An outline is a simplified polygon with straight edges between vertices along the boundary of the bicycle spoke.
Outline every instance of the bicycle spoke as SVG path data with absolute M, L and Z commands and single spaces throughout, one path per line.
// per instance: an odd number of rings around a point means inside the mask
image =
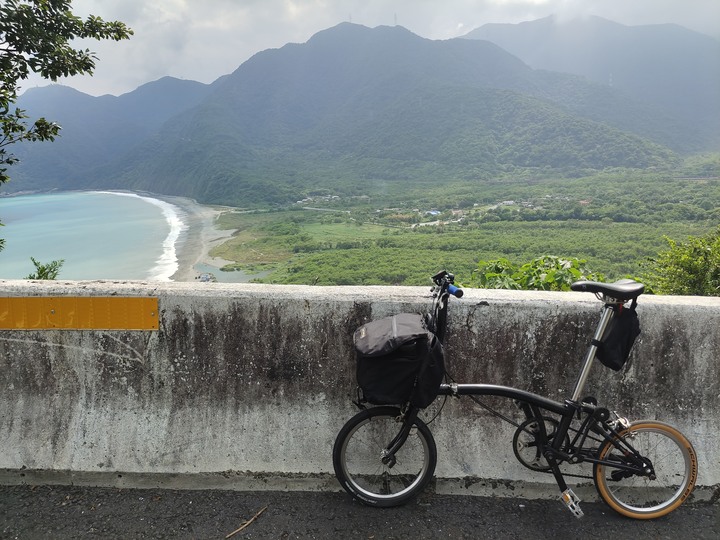
M 338 436 L 333 453 L 334 466 L 337 474 L 346 490 L 364 500 L 382 506 L 391 506 L 400 503 L 417 494 L 431 478 L 436 459 L 436 450 L 429 431 L 422 421 L 417 418 L 406 440 L 397 450 L 389 463 L 383 463 L 387 447 L 397 436 L 402 426 L 396 419 L 400 413 L 397 409 L 386 407 L 378 407 L 360 413 L 348 422 Z
M 609 463 L 615 462 L 630 465 L 636 462 L 633 458 L 626 456 L 609 441 L 599 452 L 599 457 L 606 464 L 596 464 L 594 470 L 594 479 L 601 497 L 612 507 L 619 512 L 634 518 L 652 518 L 664 515 L 678 506 L 687 496 L 694 485 L 697 471 L 694 450 L 684 437 L 673 428 L 659 422 L 637 422 L 618 436 L 626 438 L 630 448 L 634 449 L 648 464 L 652 464 L 653 473 L 649 475 L 639 471 L 635 473 L 615 468 Z

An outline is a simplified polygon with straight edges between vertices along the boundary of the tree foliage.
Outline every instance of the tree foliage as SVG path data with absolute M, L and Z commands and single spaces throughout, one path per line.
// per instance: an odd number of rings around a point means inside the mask
M 84 20 L 71 12 L 71 0 L 1 0 L 0 5 L 0 183 L 8 181 L 7 166 L 17 163 L 17 158 L 6 150 L 9 145 L 22 141 L 52 141 L 58 135 L 60 128 L 59 124 L 40 118 L 31 124 L 27 123 L 28 117 L 22 109 L 12 107 L 17 99 L 20 82 L 28 78 L 32 71 L 53 82 L 59 78 L 81 74 L 92 74 L 97 58 L 89 49 L 76 49 L 71 46 L 71 41 L 77 38 L 112 39 L 116 41 L 129 38 L 133 32 L 121 22 L 115 21 L 107 22 L 93 14 Z
M 657 257 L 648 261 L 643 278 L 648 284 L 653 292 L 660 294 L 712 296 L 720 296 L 720 226 L 714 231 L 699 237 L 690 236 L 686 242 L 677 242 L 665 236 L 669 248 L 659 253 Z
M 481 288 L 496 289 L 568 291 L 573 282 L 586 279 L 596 281 L 605 281 L 602 274 L 592 272 L 585 265 L 587 261 L 575 258 L 566 259 L 554 256 L 543 256 L 521 265 L 515 264 L 504 258 L 490 261 L 479 261 L 477 270 L 473 272 L 469 285 Z
M 44 264 L 31 257 L 31 260 L 35 267 L 36 271 L 27 276 L 26 279 L 33 280 L 55 280 L 57 277 L 64 262 L 64 260 L 56 260 L 49 262 L 51 263 Z

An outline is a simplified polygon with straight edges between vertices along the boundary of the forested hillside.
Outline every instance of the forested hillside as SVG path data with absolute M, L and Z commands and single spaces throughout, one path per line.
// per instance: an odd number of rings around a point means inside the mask
M 236 231 L 232 238 L 212 251 L 216 256 L 237 262 L 225 270 L 240 270 L 266 282 L 318 284 L 393 284 L 420 285 L 429 282 L 427 277 L 444 268 L 451 269 L 466 284 L 480 260 L 507 259 L 519 265 L 547 255 L 585 259 L 589 268 L 611 279 L 642 275 L 648 261 L 668 246 L 664 236 L 682 243 L 690 235 L 700 235 L 715 230 L 720 222 L 720 160 L 705 163 L 712 167 L 716 178 L 702 179 L 675 178 L 655 173 L 622 171 L 572 179 L 489 182 L 480 190 L 471 183 L 435 186 L 427 189 L 367 198 L 313 197 L 285 211 L 228 212 L 220 219 L 223 225 Z
M 341 196 L 377 193 L 392 184 L 447 182 L 460 178 L 481 181 L 500 175 L 547 169 L 573 174 L 579 170 L 612 167 L 667 167 L 675 158 L 667 148 L 592 118 L 603 115 L 643 118 L 643 112 L 622 96 L 576 77 L 536 72 L 493 44 L 466 40 L 427 41 L 399 27 L 371 29 L 344 23 L 313 37 L 308 43 L 259 53 L 228 77 L 213 96 L 189 114 L 171 120 L 156 139 L 130 161 L 138 165 L 123 177 L 133 185 L 149 190 L 148 178 L 161 193 L 176 188 L 201 200 L 239 205 L 291 202 L 321 188 Z
M 92 98 L 64 88 L 39 89 L 22 97 L 25 101 L 49 91 L 79 108 L 63 105 L 63 141 L 25 154 L 10 189 L 123 188 L 194 197 L 202 202 L 246 206 L 291 203 L 313 194 L 348 196 L 376 195 L 459 182 L 479 187 L 490 181 L 521 178 L 576 177 L 611 168 L 671 170 L 696 136 L 676 117 L 628 97 L 626 93 L 576 75 L 535 70 L 496 45 L 485 41 L 462 39 L 435 41 L 424 39 L 400 27 L 369 28 L 345 23 L 319 33 L 304 44 L 293 44 L 259 53 L 212 86 L 167 79 L 147 88 L 160 90 L 147 95 L 139 90 L 125 96 Z M 27 109 L 55 119 L 39 101 Z
M 542 19 L 516 24 L 487 24 L 468 33 L 465 38 L 489 40 L 521 59 L 533 68 L 580 75 L 596 82 L 625 92 L 638 102 L 654 108 L 663 115 L 675 118 L 679 129 L 664 142 L 677 150 L 718 150 L 720 143 L 720 41 L 672 24 L 629 27 L 597 17 L 564 21 L 552 16 Z M 690 133 L 690 125 L 694 131 L 690 140 L 684 140 Z
M 61 125 L 61 135 L 52 144 L 24 143 L 15 150 L 22 163 L 11 171 L 15 181 L 6 187 L 12 189 L 73 189 L 84 187 L 100 167 L 104 167 L 126 154 L 134 147 L 140 145 L 166 121 L 201 102 L 211 92 L 211 85 L 166 77 L 144 85 L 131 92 L 117 97 L 109 95 L 94 97 L 61 85 L 30 89 L 21 96 L 18 105 L 32 117 L 42 116 Z

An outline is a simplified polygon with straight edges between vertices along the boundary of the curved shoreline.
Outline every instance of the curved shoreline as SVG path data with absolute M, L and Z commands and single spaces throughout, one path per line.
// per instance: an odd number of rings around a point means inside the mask
M 177 269 L 170 277 L 170 281 L 185 282 L 193 282 L 200 273 L 194 267 L 199 264 L 207 265 L 219 269 L 226 264 L 233 263 L 224 259 L 211 257 L 208 253 L 215 245 L 231 237 L 235 231 L 219 229 L 216 224 L 217 218 L 223 213 L 229 211 L 230 207 L 219 207 L 202 205 L 191 199 L 183 197 L 152 194 L 146 194 L 149 196 L 173 205 L 179 208 L 182 212 L 182 219 L 185 225 L 175 243 L 175 251 L 177 262 Z
M 147 281 L 164 281 L 193 282 L 203 271 L 194 269 L 196 265 L 208 266 L 219 271 L 224 265 L 234 262 L 209 256 L 209 252 L 216 245 L 231 237 L 235 231 L 219 229 L 217 225 L 217 218 L 225 212 L 235 210 L 231 207 L 203 205 L 192 199 L 186 197 L 165 195 L 144 191 L 116 190 L 68 190 L 68 192 L 84 192 L 128 196 L 138 198 L 161 209 L 170 229 L 163 242 L 161 254 L 146 271 Z M 39 195 L 43 192 L 4 194 L 1 197 Z
M 195 281 L 201 273 L 194 266 L 201 264 L 212 267 L 218 270 L 223 266 L 235 262 L 219 258 L 211 257 L 209 253 L 214 246 L 231 237 L 235 231 L 219 229 L 216 224 L 216 220 L 222 213 L 232 210 L 232 207 L 203 205 L 191 198 L 146 192 L 108 190 L 104 192 L 120 195 L 136 196 L 160 207 L 172 228 L 163 246 L 163 254 L 151 271 L 149 280 L 162 281 L 189 282 Z M 179 210 L 169 210 L 166 204 Z M 170 274 L 168 268 L 174 270 Z
M 180 206 L 160 198 L 142 193 L 119 191 L 94 191 L 93 193 L 108 194 L 120 196 L 134 197 L 160 208 L 165 219 L 170 229 L 162 245 L 162 252 L 159 258 L 155 261 L 155 265 L 148 271 L 148 280 L 155 281 L 171 281 L 171 277 L 176 274 L 179 269 L 179 261 L 176 254 L 178 242 L 181 234 L 188 228 L 183 211 Z

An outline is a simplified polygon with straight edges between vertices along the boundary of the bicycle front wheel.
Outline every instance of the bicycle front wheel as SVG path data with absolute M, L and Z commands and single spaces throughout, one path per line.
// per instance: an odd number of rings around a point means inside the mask
M 608 505 L 620 514 L 637 519 L 651 519 L 663 516 L 677 508 L 690 495 L 697 478 L 697 456 L 691 443 L 676 429 L 664 423 L 655 421 L 637 421 L 619 433 L 619 437 L 651 464 L 654 471 L 653 476 L 638 475 L 604 464 L 595 463 L 593 474 L 594 481 L 599 494 Z M 619 448 L 608 441 L 601 446 L 598 456 L 600 460 L 629 464 L 629 460 Z
M 406 441 L 389 462 L 385 458 L 385 451 L 401 430 L 400 411 L 397 407 L 374 407 L 360 412 L 348 421 L 338 434 L 333 449 L 333 463 L 336 476 L 345 490 L 362 502 L 371 506 L 388 507 L 403 504 L 420 493 L 432 478 L 437 460 L 436 446 L 430 430 L 422 420 L 416 418 Z

